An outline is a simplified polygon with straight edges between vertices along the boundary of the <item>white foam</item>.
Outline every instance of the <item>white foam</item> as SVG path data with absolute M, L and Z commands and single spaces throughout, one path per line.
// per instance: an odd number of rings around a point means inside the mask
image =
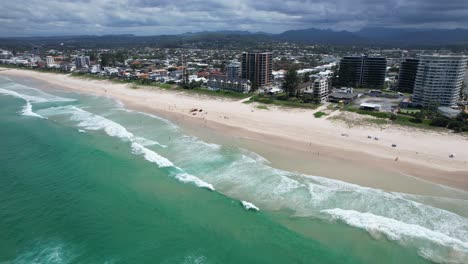
M 212 191 L 215 191 L 215 189 L 212 184 L 210 184 L 202 180 L 195 176 L 185 173 L 179 173 L 175 175 L 175 178 L 182 182 L 187 183 L 192 183 L 199 187 L 208 189 Z
M 363 213 L 352 210 L 346 210 L 335 208 L 336 209 L 322 210 L 321 213 L 330 215 L 333 219 L 342 221 L 349 225 L 366 230 L 374 237 L 378 237 L 379 232 L 383 234 L 389 239 L 400 243 L 406 246 L 410 245 L 418 248 L 418 252 L 424 257 L 428 258 L 432 261 L 439 261 L 442 259 L 448 263 L 467 263 L 464 261 L 468 260 L 468 243 L 439 232 L 425 228 L 419 225 L 409 224 L 403 222 L 369 213 Z M 434 245 L 444 247 L 446 250 L 436 250 Z M 426 241 L 433 245 L 427 245 L 427 243 L 416 243 L 420 240 Z M 447 249 L 448 251 L 447 256 L 441 256 Z M 432 258 L 437 251 L 437 258 Z
M 71 115 L 71 120 L 78 122 L 78 126 L 85 129 L 90 130 L 103 130 L 108 135 L 113 137 L 117 137 L 122 139 L 131 141 L 135 137 L 132 133 L 126 130 L 126 128 L 119 124 L 115 122 L 101 116 L 90 113 L 75 106 L 69 105 L 66 106 L 54 107 L 39 111 L 47 115 L 56 115 L 67 114 Z
M 81 133 L 86 133 L 86 131 L 81 129 L 77 130 Z
M 136 111 L 123 108 L 122 108 L 118 110 L 124 111 L 130 113 L 136 113 L 150 117 L 164 122 L 165 123 L 171 126 L 173 129 L 178 130 L 178 127 L 170 121 L 161 117 L 151 114 L 150 114 L 143 112 Z
M 149 149 L 144 147 L 138 143 L 134 142 L 133 141 L 131 145 L 132 149 L 132 153 L 133 153 L 137 155 L 143 155 L 146 160 L 150 162 L 155 163 L 160 167 L 173 167 L 174 165 L 172 162 L 153 151 Z
M 67 247 L 62 242 L 56 241 L 42 241 L 36 243 L 33 247 L 22 253 L 14 259 L 11 263 L 45 263 L 56 264 L 71 263 L 75 261 L 76 255 Z
M 241 203 L 246 210 L 260 211 L 258 210 L 261 210 L 252 203 L 245 201 L 241 201 Z
M 44 117 L 32 111 L 32 105 L 30 101 L 39 102 L 46 102 L 46 100 L 38 97 L 31 96 L 20 94 L 14 91 L 9 90 L 0 88 L 0 93 L 7 95 L 13 96 L 25 100 L 26 104 L 21 112 L 22 115 L 36 117 L 45 119 L 44 118 Z
M 26 101 L 26 105 L 24 106 L 22 111 L 22 115 L 26 116 L 39 117 L 37 118 L 45 119 L 46 118 L 32 111 L 32 106 L 30 102 L 28 101 Z
M 147 147 L 145 146 L 150 146 L 157 145 L 164 148 L 167 148 L 167 146 L 159 143 L 159 142 L 145 138 L 141 137 L 136 137 L 135 136 L 134 141 L 141 145 Z
M 19 93 L 11 90 L 5 89 L 0 88 L 0 93 L 3 94 L 13 96 L 17 98 L 23 99 L 23 100 L 35 103 L 40 103 L 47 102 L 48 100 L 44 98 L 39 97 L 30 95 L 22 94 Z
M 77 101 L 74 99 L 61 97 L 46 93 L 41 90 L 17 84 L 7 86 L 11 89 L 6 89 L 0 88 L 0 93 L 9 95 L 24 99 L 29 101 L 33 103 L 56 102 L 68 102 Z M 21 93 L 25 90 L 31 91 L 35 95 Z
M 122 139 L 131 142 L 132 153 L 136 155 L 141 155 L 149 162 L 157 164 L 159 168 L 168 167 L 173 167 L 179 171 L 175 176 L 175 178 L 184 183 L 192 183 L 199 187 L 208 189 L 214 191 L 214 186 L 208 183 L 195 176 L 185 173 L 182 169 L 175 167 L 173 163 L 168 159 L 145 147 L 144 144 L 152 145 L 156 144 L 161 145 L 157 142 L 144 138 L 135 136 L 124 127 L 117 123 L 101 116 L 90 113 L 74 106 L 63 106 L 59 107 L 55 107 L 44 110 L 43 112 L 50 115 L 67 114 L 71 114 L 71 120 L 79 122 L 77 126 L 90 130 L 104 130 L 109 136 L 121 138 Z
M 206 259 L 206 257 L 202 256 L 186 256 L 184 260 L 183 264 L 201 264 L 205 263 Z
M 270 164 L 270 163 L 267 159 L 260 155 L 254 152 L 242 148 L 238 149 L 244 154 L 244 156 L 251 159 L 255 162 L 263 163 L 266 164 Z

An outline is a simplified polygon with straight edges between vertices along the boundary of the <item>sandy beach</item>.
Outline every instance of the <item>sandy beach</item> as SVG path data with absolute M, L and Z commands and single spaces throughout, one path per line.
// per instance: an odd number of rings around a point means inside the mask
M 239 100 L 224 99 L 154 88 L 131 89 L 128 85 L 104 81 L 79 79 L 66 75 L 15 69 L 2 69 L 0 75 L 24 78 L 32 78 L 49 83 L 53 88 L 110 97 L 122 102 L 129 108 L 161 115 L 175 122 L 194 128 L 201 127 L 234 139 L 248 139 L 257 144 L 251 148 L 258 149 L 263 145 L 299 157 L 296 161 L 305 164 L 317 158 L 351 163 L 366 167 L 370 166 L 420 178 L 428 181 L 463 190 L 468 190 L 468 137 L 448 132 L 432 131 L 396 126 L 380 126 L 368 125 L 350 126 L 346 123 L 330 117 L 342 114 L 336 111 L 326 117 L 315 118 L 313 113 L 321 109 L 312 110 L 285 108 L 270 106 L 266 109 L 258 109 L 256 104 L 246 104 Z M 202 110 L 194 114 L 189 111 L 194 108 Z M 457 154 L 454 159 L 448 158 L 451 153 Z M 395 149 L 391 144 L 398 144 Z M 354 118 L 353 114 L 347 118 Z M 377 136 L 379 140 L 372 139 Z

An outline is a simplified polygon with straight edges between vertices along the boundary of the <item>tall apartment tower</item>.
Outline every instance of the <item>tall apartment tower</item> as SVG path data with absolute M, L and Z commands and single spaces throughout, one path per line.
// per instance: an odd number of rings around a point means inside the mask
M 81 68 L 85 67 L 90 66 L 90 57 L 88 56 L 80 56 L 75 58 L 75 62 L 76 68 Z
M 386 58 L 379 57 L 357 56 L 349 56 L 343 58 L 340 63 L 339 77 L 341 86 L 354 87 L 379 88 L 383 88 L 385 81 L 387 62 Z
M 272 54 L 267 52 L 268 53 L 242 53 L 242 59 L 241 78 L 250 80 L 253 87 L 260 87 L 268 85 L 272 83 L 273 79 L 272 70 L 273 66 L 272 61 Z
M 350 87 L 356 87 L 360 86 L 362 66 L 363 62 L 362 57 L 345 57 L 340 61 L 339 76 L 339 82 L 341 86 Z
M 415 81 L 413 96 L 413 103 L 418 105 L 425 106 L 435 103 L 441 106 L 455 107 L 460 98 L 460 94 L 466 71 L 468 57 L 461 55 L 424 55 L 426 56 L 421 56 Z
M 39 47 L 35 46 L 32 48 L 32 55 L 37 56 L 41 55 L 40 54 L 40 50 Z
M 419 64 L 419 59 L 407 59 L 403 61 L 402 61 L 400 65 L 398 81 L 397 90 L 401 92 L 412 93 L 413 93 L 414 87 L 415 82 Z
M 226 75 L 228 79 L 237 78 L 239 78 L 241 73 L 241 63 L 236 60 L 235 60 L 226 66 Z

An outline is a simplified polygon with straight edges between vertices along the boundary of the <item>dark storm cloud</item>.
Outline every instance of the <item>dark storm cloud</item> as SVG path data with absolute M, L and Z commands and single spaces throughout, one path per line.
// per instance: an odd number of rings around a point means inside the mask
M 319 0 L 183 0 L 63 0 L 25 0 L 21 1 L 0 1 L 0 36 L 82 34 L 106 34 L 129 33 L 143 35 L 191 32 L 210 30 L 241 30 L 275 32 L 293 29 L 314 27 L 319 28 L 329 28 L 337 30 L 357 30 L 364 27 L 459 28 L 468 28 L 468 4 L 466 0 L 331 0 L 325 1 Z

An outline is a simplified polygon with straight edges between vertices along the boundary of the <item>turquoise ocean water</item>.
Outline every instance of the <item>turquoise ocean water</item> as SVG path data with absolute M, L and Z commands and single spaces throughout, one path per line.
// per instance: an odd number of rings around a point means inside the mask
M 418 196 L 377 190 L 322 177 L 279 170 L 259 155 L 242 149 L 208 143 L 186 133 L 168 120 L 155 116 L 128 110 L 120 103 L 106 98 L 40 90 L 33 84 L 0 77 L 0 263 L 313 263 L 468 263 L 468 218 L 459 212 L 468 207 L 467 199 Z M 456 204 L 458 210 L 434 206 L 438 204 Z M 261 211 L 248 210 L 242 201 L 249 202 Z

